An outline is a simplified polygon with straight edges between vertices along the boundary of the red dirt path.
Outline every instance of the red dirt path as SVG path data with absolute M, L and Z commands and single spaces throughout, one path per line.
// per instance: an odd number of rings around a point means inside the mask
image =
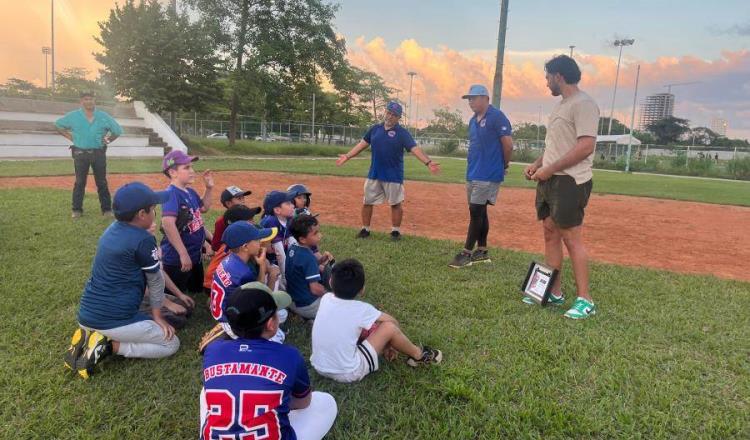
M 750 208 L 613 195 L 593 194 L 587 210 L 585 239 L 591 258 L 597 261 L 632 266 L 643 266 L 685 273 L 713 274 L 719 277 L 750 281 L 747 263 L 750 259 L 750 236 L 746 233 L 750 224 Z M 217 208 L 220 189 L 232 184 L 253 190 L 249 203 L 260 206 L 262 194 L 272 189 L 283 189 L 292 183 L 302 182 L 313 191 L 313 210 L 320 213 L 322 223 L 356 228 L 361 226 L 360 211 L 364 178 L 299 175 L 252 171 L 221 171 L 214 173 L 217 187 L 213 207 Z M 464 185 L 410 181 L 406 185 L 405 214 L 402 233 L 459 241 L 465 238 L 468 216 Z M 490 245 L 539 253 L 543 252 L 541 225 L 535 220 L 534 190 L 503 187 L 497 206 L 490 208 Z M 0 188 L 23 187 L 43 187 L 71 189 L 74 176 L 0 178 Z M 113 174 L 108 177 L 110 187 L 114 189 L 129 181 L 140 180 L 154 187 L 166 187 L 166 179 L 161 174 Z M 388 231 L 391 224 L 388 207 L 380 206 L 375 209 L 373 229 Z M 93 179 L 89 179 L 87 192 L 95 192 Z

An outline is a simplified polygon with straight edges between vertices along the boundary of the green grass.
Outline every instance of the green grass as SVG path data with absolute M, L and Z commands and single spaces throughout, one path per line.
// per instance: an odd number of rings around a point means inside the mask
M 444 364 L 414 371 L 402 363 L 384 364 L 382 370 L 355 385 L 337 384 L 311 373 L 315 388 L 334 394 L 340 411 L 330 439 L 537 438 L 750 438 L 750 284 L 697 276 L 592 264 L 591 284 L 600 313 L 590 321 L 574 322 L 564 319 L 560 309 L 523 306 L 517 289 L 532 255 L 493 248 L 493 264 L 450 271 L 445 264 L 458 248 L 456 243 L 408 237 L 396 245 L 378 233 L 369 241 L 354 241 L 354 230 L 326 226 L 323 246 L 341 259 L 354 256 L 364 262 L 368 275 L 367 300 L 397 317 L 413 340 L 443 349 Z M 0 259 L 3 305 L 0 309 L 0 387 L 0 438 L 80 439 L 99 438 L 196 438 L 201 359 L 194 349 L 201 334 L 212 324 L 208 313 L 201 306 L 180 336 L 182 347 L 174 357 L 157 361 L 109 359 L 89 382 L 81 380 L 63 368 L 62 355 L 74 326 L 77 307 L 99 236 L 108 222 L 98 215 L 88 215 L 75 222 L 68 218 L 70 192 L 58 190 L 1 190 L 0 228 L 5 238 Z M 293 321 L 288 340 L 309 357 L 309 327 Z M 95 197 L 87 195 L 85 212 L 96 212 Z M 570 272 L 565 272 L 564 290 L 572 292 Z M 210 211 L 206 222 L 212 222 L 218 211 Z
M 628 174 L 594 170 L 594 192 L 733 205 L 750 206 L 750 181 L 708 180 L 641 174 Z M 255 170 L 285 172 L 301 174 L 335 175 L 365 177 L 370 164 L 369 158 L 353 160 L 338 168 L 332 158 L 236 158 L 204 157 L 196 166 L 200 169 L 210 168 L 216 170 Z M 406 157 L 405 178 L 412 180 L 457 183 L 465 182 L 466 161 L 460 159 L 450 158 L 439 159 L 443 172 L 435 177 L 419 162 L 414 157 Z M 70 160 L 54 160 L 22 161 L 0 161 L 0 177 L 58 175 L 69 175 L 73 172 Z M 108 159 L 108 173 L 143 173 L 160 172 L 160 159 Z M 523 165 L 512 165 L 505 185 L 511 187 L 533 188 L 535 184 L 523 179 Z

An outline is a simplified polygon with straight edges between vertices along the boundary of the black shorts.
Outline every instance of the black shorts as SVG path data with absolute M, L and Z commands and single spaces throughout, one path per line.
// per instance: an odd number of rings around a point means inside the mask
M 593 179 L 579 185 L 575 181 L 573 177 L 566 175 L 553 175 L 550 179 L 538 183 L 535 202 L 538 220 L 543 220 L 549 217 L 562 229 L 580 226 L 583 222 L 584 214 L 593 186 Z
M 163 265 L 163 269 L 179 289 L 184 293 L 191 292 L 198 293 L 203 291 L 203 286 L 204 270 L 201 260 L 193 266 L 190 272 L 182 272 L 179 266 Z

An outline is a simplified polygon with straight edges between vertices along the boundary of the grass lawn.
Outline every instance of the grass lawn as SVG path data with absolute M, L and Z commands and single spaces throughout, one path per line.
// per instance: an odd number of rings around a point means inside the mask
M 402 362 L 382 365 L 382 370 L 355 385 L 337 384 L 311 373 L 315 388 L 334 394 L 340 409 L 330 439 L 537 438 L 750 438 L 750 284 L 712 278 L 594 264 L 591 282 L 600 313 L 586 322 L 564 320 L 561 309 L 532 307 L 521 304 L 518 288 L 532 255 L 493 248 L 493 264 L 457 271 L 445 266 L 458 247 L 456 243 L 409 237 L 394 245 L 381 233 L 366 241 L 354 241 L 354 230 L 325 226 L 323 246 L 341 259 L 354 256 L 364 262 L 368 276 L 367 300 L 397 317 L 413 340 L 443 349 L 444 364 L 414 371 Z M 0 397 L 0 438 L 82 439 L 95 438 L 196 438 L 198 430 L 198 395 L 201 385 L 201 359 L 195 350 L 198 339 L 211 324 L 207 311 L 201 307 L 180 336 L 182 347 L 174 357 L 157 361 L 109 359 L 92 379 L 85 382 L 63 368 L 62 356 L 74 326 L 79 297 L 89 273 L 97 239 L 109 222 L 93 214 L 73 222 L 69 216 L 69 192 L 58 190 L 1 190 L 0 228 L 6 237 L 0 259 L 3 305 L 0 309 L 0 384 L 5 391 Z M 310 328 L 293 320 L 287 339 L 309 357 Z M 96 212 L 95 197 L 87 196 L 85 212 Z M 565 272 L 564 290 L 572 292 L 570 273 Z M 210 211 L 206 221 L 211 225 L 218 211 Z
M 640 174 L 628 174 L 594 170 L 594 192 L 600 193 L 618 194 L 734 205 L 750 206 L 750 181 L 708 180 Z M 353 160 L 341 167 L 337 167 L 333 158 L 283 158 L 277 157 L 244 159 L 213 157 L 205 157 L 197 165 L 198 169 L 210 168 L 216 170 L 257 170 L 309 174 L 352 176 L 365 177 L 370 164 L 369 158 Z M 0 176 L 23 176 L 68 175 L 73 173 L 72 162 L 66 159 L 54 160 L 24 161 L 0 161 Z M 407 179 L 459 183 L 465 182 L 466 161 L 449 157 L 440 159 L 443 171 L 440 175 L 434 176 L 416 159 L 409 156 L 405 162 L 405 174 Z M 108 173 L 141 173 L 160 172 L 160 159 L 109 159 L 108 164 Z M 523 179 L 523 165 L 512 165 L 505 186 L 533 188 L 535 184 Z

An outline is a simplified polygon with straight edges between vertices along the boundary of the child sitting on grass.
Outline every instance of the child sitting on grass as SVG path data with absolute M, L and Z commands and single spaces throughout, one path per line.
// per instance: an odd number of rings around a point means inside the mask
M 408 355 L 407 365 L 414 367 L 430 364 L 436 364 L 442 361 L 442 352 L 425 346 L 421 348 L 413 344 L 401 330 L 397 321 L 391 316 L 378 310 L 374 306 L 356 299 L 364 294 L 365 286 L 365 272 L 361 263 L 353 259 L 338 262 L 333 268 L 331 284 L 334 293 L 327 293 L 321 298 L 317 316 L 312 328 L 312 354 L 310 359 L 313 366 L 318 373 L 339 382 L 356 382 L 379 368 L 378 355 L 382 354 L 387 358 L 395 358 L 399 352 Z
M 290 310 L 306 319 L 315 319 L 320 301 L 320 297 L 328 291 L 328 282 L 325 267 L 333 258 L 331 254 L 327 253 L 320 258 L 316 257 L 312 249 L 318 246 L 322 238 L 317 218 L 303 214 L 294 219 L 291 228 L 291 233 L 297 243 L 292 245 L 289 249 L 286 264 L 286 288 L 294 302 Z

